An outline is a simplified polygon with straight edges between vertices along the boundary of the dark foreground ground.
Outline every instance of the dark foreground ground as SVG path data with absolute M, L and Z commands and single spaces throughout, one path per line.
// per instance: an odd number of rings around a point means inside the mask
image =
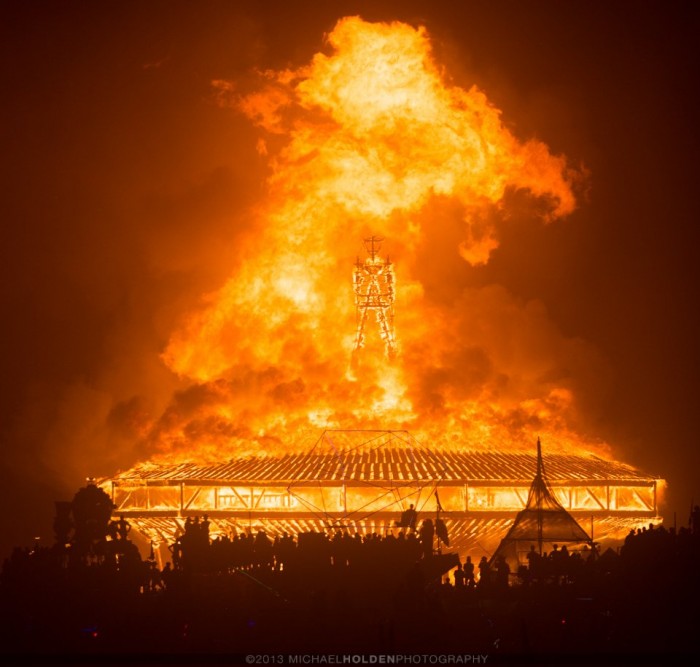
M 339 664 L 692 664 L 700 656 L 697 585 L 670 589 L 650 580 L 644 588 L 610 580 L 588 585 L 547 583 L 496 590 L 457 588 L 440 584 L 423 586 L 404 583 L 394 589 L 348 577 L 329 580 L 318 574 L 315 585 L 304 585 L 270 573 L 235 573 L 220 575 L 192 575 L 156 592 L 135 593 L 116 579 L 111 586 L 93 584 L 82 588 L 36 585 L 21 600 L 4 597 L 1 616 L 3 664 Z
M 294 664 L 381 665 L 446 664 L 481 665 L 655 665 L 696 664 L 700 654 L 700 534 L 673 534 L 658 530 L 629 538 L 620 554 L 610 552 L 563 574 L 551 570 L 510 576 L 509 581 L 485 578 L 474 587 L 447 584 L 430 569 L 436 557 L 410 562 L 387 549 L 374 551 L 372 558 L 339 564 L 320 551 L 310 551 L 314 558 L 291 558 L 281 570 L 274 561 L 212 567 L 161 571 L 144 561 L 95 562 L 71 561 L 64 552 L 49 549 L 18 551 L 5 563 L 0 584 L 0 657 L 5 665 L 167 665 Z

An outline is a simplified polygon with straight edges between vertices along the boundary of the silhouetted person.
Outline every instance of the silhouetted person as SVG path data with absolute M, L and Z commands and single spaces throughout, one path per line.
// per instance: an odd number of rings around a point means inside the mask
M 483 588 L 488 586 L 490 573 L 490 567 L 486 557 L 482 556 L 478 565 L 479 573 L 479 586 Z
M 272 564 L 273 546 L 272 542 L 264 530 L 259 530 L 255 538 L 254 545 L 254 561 L 256 568 L 265 567 L 269 568 Z
M 530 578 L 536 579 L 540 577 L 541 573 L 541 557 L 539 553 L 535 550 L 535 546 L 531 545 L 529 552 L 527 554 L 528 566 Z
M 172 554 L 172 558 L 173 566 L 175 570 L 179 570 L 183 567 L 184 551 L 183 545 L 184 539 L 184 534 L 176 538 L 175 542 L 168 547 Z
M 402 513 L 400 522 L 397 527 L 407 528 L 411 531 L 415 531 L 416 527 L 417 517 L 417 513 L 415 509 L 413 504 L 410 504 L 409 508 Z
M 475 576 L 475 568 L 471 558 L 471 556 L 467 556 L 466 562 L 463 567 L 465 582 L 468 587 L 472 588 L 476 585 Z
M 455 570 L 453 575 L 454 579 L 455 588 L 462 589 L 465 585 L 465 575 L 461 562 Z
M 558 544 L 554 544 L 553 548 L 548 557 L 549 565 L 549 571 L 554 577 L 555 582 L 559 583 L 562 576 L 563 576 L 565 567 L 564 563 L 564 559 L 568 555 L 560 550 Z
M 424 558 L 432 557 L 433 551 L 434 527 L 431 519 L 427 519 L 422 522 L 419 534 L 422 554 Z
M 498 587 L 501 589 L 507 589 L 509 584 L 510 567 L 504 557 L 500 556 L 496 562 L 496 572 Z
M 170 562 L 167 562 L 164 567 L 161 574 L 161 578 L 163 585 L 166 589 L 171 586 L 173 577 L 173 570 Z

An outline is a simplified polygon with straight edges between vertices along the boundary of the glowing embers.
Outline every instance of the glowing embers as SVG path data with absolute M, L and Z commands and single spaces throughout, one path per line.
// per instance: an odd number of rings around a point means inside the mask
M 353 275 L 353 285 L 355 296 L 357 327 L 354 348 L 355 353 L 364 346 L 366 321 L 370 312 L 374 312 L 387 357 L 392 358 L 396 355 L 397 349 L 393 321 L 394 315 L 393 306 L 395 297 L 394 276 L 393 267 L 388 257 L 382 260 L 378 255 L 383 237 L 373 236 L 364 240 L 364 244 L 368 254 L 364 262 L 357 258 Z
M 328 527 L 349 527 L 368 520 L 386 520 L 388 525 L 412 504 L 420 512 L 434 512 L 434 492 L 445 476 L 444 462 L 432 452 L 424 448 L 407 431 L 338 431 L 326 430 L 308 455 L 313 462 L 313 474 L 290 484 L 288 490 L 304 509 Z

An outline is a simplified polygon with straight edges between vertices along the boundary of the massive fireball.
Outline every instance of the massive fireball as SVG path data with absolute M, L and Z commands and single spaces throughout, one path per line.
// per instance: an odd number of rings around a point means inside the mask
M 425 275 L 445 258 L 458 255 L 472 266 L 486 263 L 499 242 L 499 226 L 507 223 L 507 198 L 518 190 L 532 200 L 532 217 L 549 223 L 575 209 L 574 185 L 581 175 L 539 140 L 519 141 L 504 125 L 500 112 L 476 86 L 466 90 L 452 84 L 434 59 L 427 30 L 400 23 L 369 23 L 353 16 L 340 20 L 328 37 L 328 49 L 302 68 L 259 73 L 259 86 L 253 93 L 238 93 L 234 82 L 214 81 L 217 96 L 247 116 L 260 132 L 259 151 L 269 159 L 268 192 L 254 213 L 257 231 L 242 242 L 239 262 L 227 283 L 184 320 L 162 356 L 172 371 L 191 380 L 190 388 L 178 393 L 165 413 L 152 425 L 148 443 L 156 458 L 205 460 L 307 447 L 322 428 L 409 429 L 416 437 L 434 445 L 467 448 L 528 446 L 540 435 L 549 448 L 582 450 L 602 447 L 582 434 L 575 373 L 586 366 L 588 351 L 580 341 L 563 338 L 538 303 L 522 304 L 501 286 L 462 289 L 458 298 L 439 298 L 426 286 Z M 352 267 L 366 258 L 363 238 L 383 236 L 382 258 L 389 254 L 394 267 L 396 355 L 387 359 L 378 328 L 370 326 L 359 360 L 351 364 L 356 330 Z M 438 246 L 435 239 L 454 239 Z

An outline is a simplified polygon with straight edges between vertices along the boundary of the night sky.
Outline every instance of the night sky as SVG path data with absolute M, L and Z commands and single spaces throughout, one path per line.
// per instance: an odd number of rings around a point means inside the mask
M 116 405 L 158 412 L 175 390 L 184 386 L 159 359 L 181 316 L 227 279 L 238 239 L 249 223 L 249 211 L 264 194 L 265 165 L 255 150 L 256 136 L 244 116 L 216 103 L 212 80 L 248 82 L 253 69 L 299 67 L 324 47 L 323 37 L 342 16 L 359 15 L 370 21 L 399 20 L 428 28 L 438 58 L 457 86 L 482 88 L 514 134 L 523 140 L 535 137 L 590 173 L 587 191 L 574 214 L 551 225 L 514 223 L 502 229 L 501 244 L 485 267 L 446 267 L 433 278 L 465 286 L 501 285 L 518 300 L 539 300 L 564 337 L 584 339 L 597 353 L 600 370 L 587 428 L 611 444 L 616 458 L 669 481 L 662 513 L 668 524 L 686 525 L 691 502 L 700 502 L 698 298 L 697 110 L 696 106 L 698 11 L 695 3 L 625 2 L 103 2 L 16 2 L 0 4 L 2 87 L 2 369 L 0 496 L 3 556 L 14 544 L 28 545 L 36 534 L 52 542 L 53 500 L 69 500 L 88 476 L 107 476 L 140 460 L 137 427 L 115 417 Z

